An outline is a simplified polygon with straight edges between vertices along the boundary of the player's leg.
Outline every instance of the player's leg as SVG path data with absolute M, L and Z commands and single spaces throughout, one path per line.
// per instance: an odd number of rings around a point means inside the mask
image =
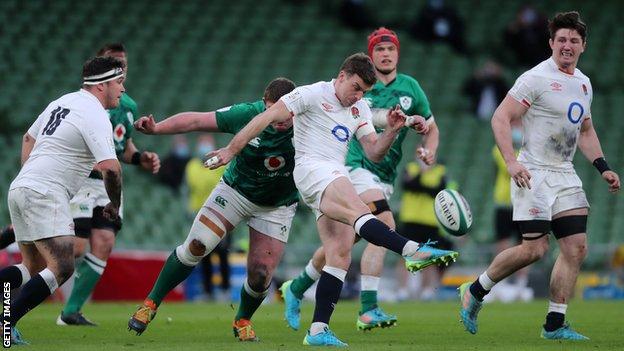
M 252 327 L 250 320 L 267 295 L 273 274 L 283 255 L 285 242 L 265 234 L 255 229 L 250 227 L 249 231 L 250 235 L 250 244 L 247 262 L 247 278 L 241 290 L 241 300 L 236 315 L 234 319 L 233 328 L 235 336 L 242 341 L 258 341 Z
M 351 260 L 351 251 L 355 236 L 351 227 L 340 222 L 331 219 L 324 215 L 317 220 L 317 227 L 325 252 L 326 263 L 321 272 L 315 295 L 316 300 L 314 314 L 310 328 L 304 339 L 304 345 L 325 346 L 347 346 L 329 330 L 329 321 L 338 301 Z
M 284 300 L 285 308 L 285 318 L 289 327 L 294 330 L 298 330 L 300 325 L 300 306 L 305 292 L 320 278 L 322 268 L 325 264 L 325 251 L 322 245 L 314 253 L 312 258 L 306 265 L 304 269 L 297 278 L 284 282 L 279 289 Z
M 584 340 L 588 338 L 571 329 L 565 322 L 565 315 L 568 303 L 573 294 L 580 268 L 587 253 L 587 243 L 586 228 L 588 209 L 580 208 L 561 212 L 553 216 L 552 227 L 554 235 L 557 239 L 560 251 L 553 268 L 550 281 L 550 299 L 548 313 L 543 327 L 542 336 L 548 339 L 563 339 Z
M 117 233 L 121 228 L 121 219 L 111 221 L 104 217 L 103 212 L 103 207 L 98 206 L 93 209 L 92 214 L 93 218 L 83 219 L 74 219 L 76 234 L 74 249 L 74 256 L 84 251 L 87 236 L 90 246 L 90 250 L 83 255 L 82 261 L 76 268 L 75 278 L 71 293 L 63 310 L 57 320 L 57 325 L 73 325 L 96 326 L 96 324 L 84 317 L 80 311 L 100 279 L 106 267 L 106 263 L 115 244 L 115 237 Z
M 0 232 L 0 250 L 4 249 L 5 248 L 11 244 L 15 242 L 15 235 L 13 227 L 10 223 Z

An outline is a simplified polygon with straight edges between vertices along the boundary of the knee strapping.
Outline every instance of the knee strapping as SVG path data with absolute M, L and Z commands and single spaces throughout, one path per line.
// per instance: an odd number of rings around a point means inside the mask
M 219 218 L 210 210 L 203 209 L 196 218 L 190 231 L 186 243 L 188 246 L 195 239 L 205 246 L 205 251 L 202 257 L 209 253 L 217 246 L 227 233 L 226 227 L 220 218 Z
M 176 248 L 175 252 L 178 259 L 181 263 L 187 266 L 195 266 L 201 261 L 204 256 L 196 256 L 192 254 L 190 250 L 189 243 L 186 242 Z

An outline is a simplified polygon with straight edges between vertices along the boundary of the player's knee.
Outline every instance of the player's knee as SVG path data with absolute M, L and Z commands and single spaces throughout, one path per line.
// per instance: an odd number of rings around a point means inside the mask
M 535 262 L 541 259 L 548 251 L 549 245 L 547 240 L 537 240 L 532 242 L 530 241 L 523 241 L 522 247 L 523 249 L 523 257 L 526 262 L 531 263 Z
M 269 284 L 270 274 L 268 266 L 262 262 L 257 262 L 251 265 L 248 276 L 248 283 L 252 290 L 259 292 L 265 290 Z
M 197 239 L 193 239 L 188 245 L 191 254 L 195 256 L 202 256 L 202 257 L 206 255 L 206 247 L 202 242 Z
M 581 262 L 585 259 L 588 250 L 586 242 L 579 242 L 571 245 L 567 245 L 567 248 L 562 248 L 561 253 L 568 259 L 577 262 Z
M 204 254 L 200 255 L 194 255 L 191 249 L 192 244 L 193 246 L 193 241 L 189 242 L 187 241 L 175 249 L 175 253 L 180 263 L 181 263 L 187 266 L 196 266 L 202 259 L 206 255 L 204 247 Z

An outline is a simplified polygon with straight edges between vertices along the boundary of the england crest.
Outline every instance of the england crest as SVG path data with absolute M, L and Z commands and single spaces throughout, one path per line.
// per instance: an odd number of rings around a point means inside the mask
M 412 105 L 412 98 L 407 96 L 403 96 L 398 99 L 403 110 L 408 110 Z

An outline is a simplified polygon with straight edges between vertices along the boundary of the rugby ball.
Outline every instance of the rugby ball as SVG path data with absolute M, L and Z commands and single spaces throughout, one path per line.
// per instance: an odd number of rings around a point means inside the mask
M 434 209 L 437 220 L 446 232 L 454 236 L 461 236 L 469 232 L 471 228 L 473 220 L 469 204 L 463 196 L 457 191 L 449 189 L 444 189 L 437 194 L 434 201 Z

